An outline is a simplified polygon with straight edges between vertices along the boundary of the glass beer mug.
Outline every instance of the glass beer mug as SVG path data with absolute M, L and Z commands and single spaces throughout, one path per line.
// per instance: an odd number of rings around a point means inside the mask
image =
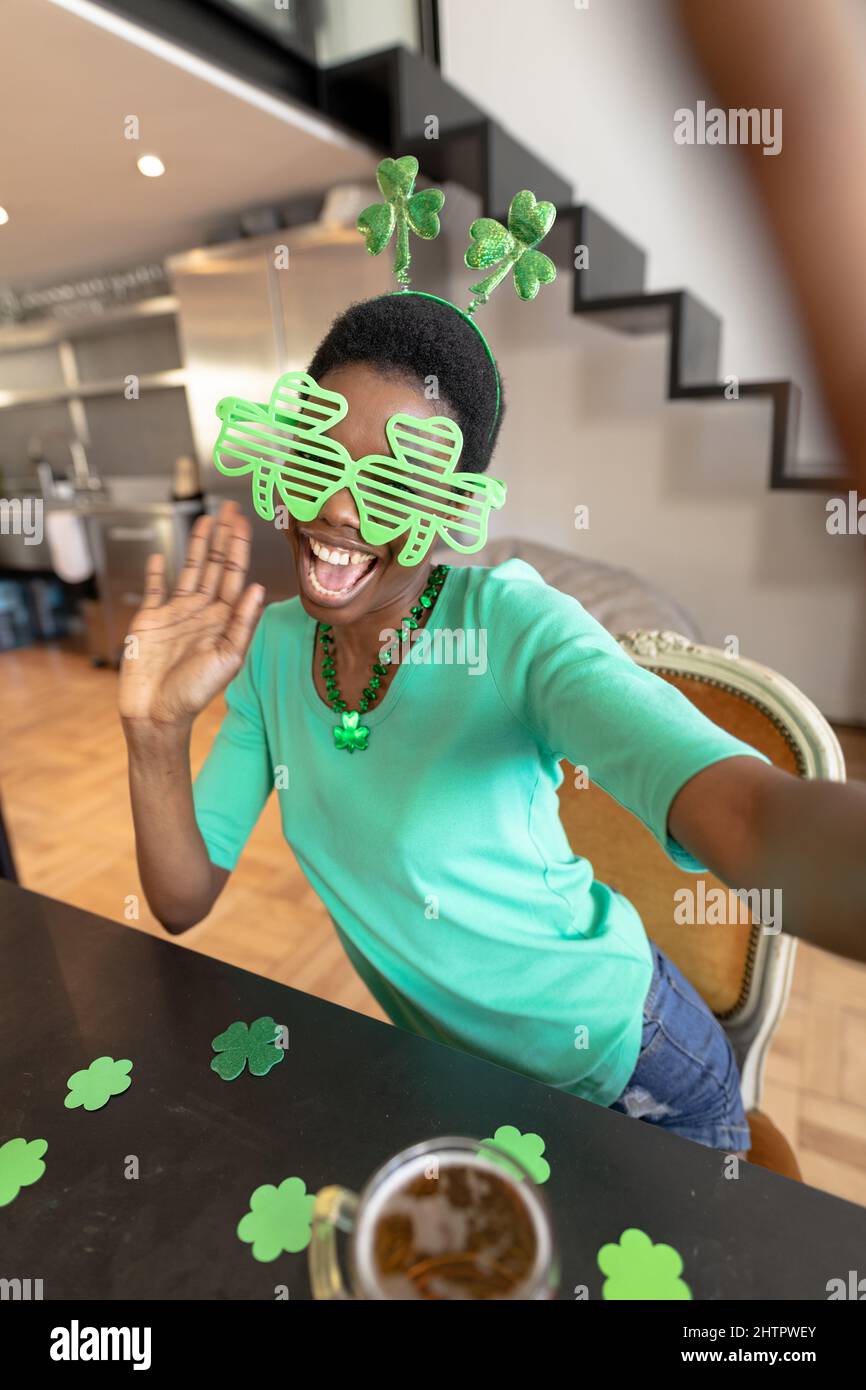
M 398 1300 L 551 1299 L 557 1295 L 558 1268 L 553 1229 L 547 1201 L 520 1161 L 490 1145 L 459 1136 L 422 1142 L 397 1154 L 374 1173 L 359 1196 L 337 1185 L 324 1188 L 316 1196 L 309 1253 L 311 1283 L 314 1299 Z M 337 1253 L 337 1231 L 348 1235 L 349 1288 L 345 1285 Z

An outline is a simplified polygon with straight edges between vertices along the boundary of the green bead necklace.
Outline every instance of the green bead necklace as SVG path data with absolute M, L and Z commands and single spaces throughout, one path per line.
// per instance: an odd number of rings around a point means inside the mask
M 378 698 L 393 661 L 393 653 L 386 648 L 378 653 L 357 710 L 349 710 L 337 683 L 333 632 L 330 624 L 320 622 L 317 627 L 317 640 L 321 644 L 323 657 L 321 669 L 331 707 L 341 716 L 341 723 L 333 727 L 335 747 L 350 752 L 367 750 L 371 730 L 360 723 L 360 718 Z M 407 617 L 401 620 L 402 635 L 406 636 L 419 627 L 419 620 L 434 604 L 450 567 L 442 563 L 432 568 L 427 586 Z

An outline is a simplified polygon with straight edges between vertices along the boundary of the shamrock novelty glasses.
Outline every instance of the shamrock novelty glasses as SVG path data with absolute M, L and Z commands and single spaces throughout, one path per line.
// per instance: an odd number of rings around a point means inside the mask
M 232 396 L 219 401 L 216 413 L 223 423 L 214 449 L 215 466 L 226 475 L 251 474 L 253 502 L 258 515 L 271 522 L 275 519 L 274 490 L 290 514 L 301 523 L 313 520 L 332 495 L 348 487 L 358 509 L 361 536 L 371 545 L 384 545 L 407 533 L 397 561 L 406 567 L 422 561 L 437 535 L 458 552 L 473 553 L 485 545 L 490 509 L 503 507 L 506 491 L 504 483 L 480 474 L 454 472 L 464 441 L 457 422 L 443 416 L 421 418 L 397 413 L 386 424 L 386 436 L 393 456 L 369 455 L 354 461 L 346 448 L 326 433 L 348 414 L 346 397 L 321 387 L 305 372 L 289 372 L 277 379 L 267 406 Z

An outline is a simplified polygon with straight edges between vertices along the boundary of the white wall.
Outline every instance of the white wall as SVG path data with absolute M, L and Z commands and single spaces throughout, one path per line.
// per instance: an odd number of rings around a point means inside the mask
M 483 317 L 510 388 L 509 412 L 494 470 L 509 482 L 510 501 L 495 528 L 628 565 L 665 585 L 690 607 L 710 643 L 736 634 L 743 653 L 779 669 L 800 685 L 831 718 L 866 721 L 866 575 L 862 539 L 827 536 L 822 496 L 768 491 L 769 405 L 757 402 L 698 404 L 665 401 L 666 344 L 662 338 L 631 339 L 569 316 L 567 275 L 530 306 L 511 301 L 488 306 Z M 649 288 L 688 287 L 721 314 L 724 324 L 722 372 L 748 377 L 792 377 L 804 388 L 803 458 L 829 460 L 835 455 L 794 313 L 736 151 L 722 146 L 684 147 L 673 143 L 673 111 L 711 96 L 682 47 L 663 0 L 590 0 L 586 11 L 564 0 L 442 0 L 444 72 L 509 129 L 572 180 L 579 195 L 649 251 Z M 577 503 L 591 506 L 591 530 L 576 533 L 571 518 Z

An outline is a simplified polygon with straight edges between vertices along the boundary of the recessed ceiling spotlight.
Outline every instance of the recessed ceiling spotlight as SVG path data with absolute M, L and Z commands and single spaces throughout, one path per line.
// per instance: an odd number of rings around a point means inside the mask
M 157 155 L 148 154 L 140 157 L 137 162 L 138 169 L 142 175 L 151 178 L 161 177 L 165 172 L 165 167 L 161 159 Z
M 0 206 L 0 226 L 5 225 L 9 220 L 9 215 L 7 211 L 4 207 Z

